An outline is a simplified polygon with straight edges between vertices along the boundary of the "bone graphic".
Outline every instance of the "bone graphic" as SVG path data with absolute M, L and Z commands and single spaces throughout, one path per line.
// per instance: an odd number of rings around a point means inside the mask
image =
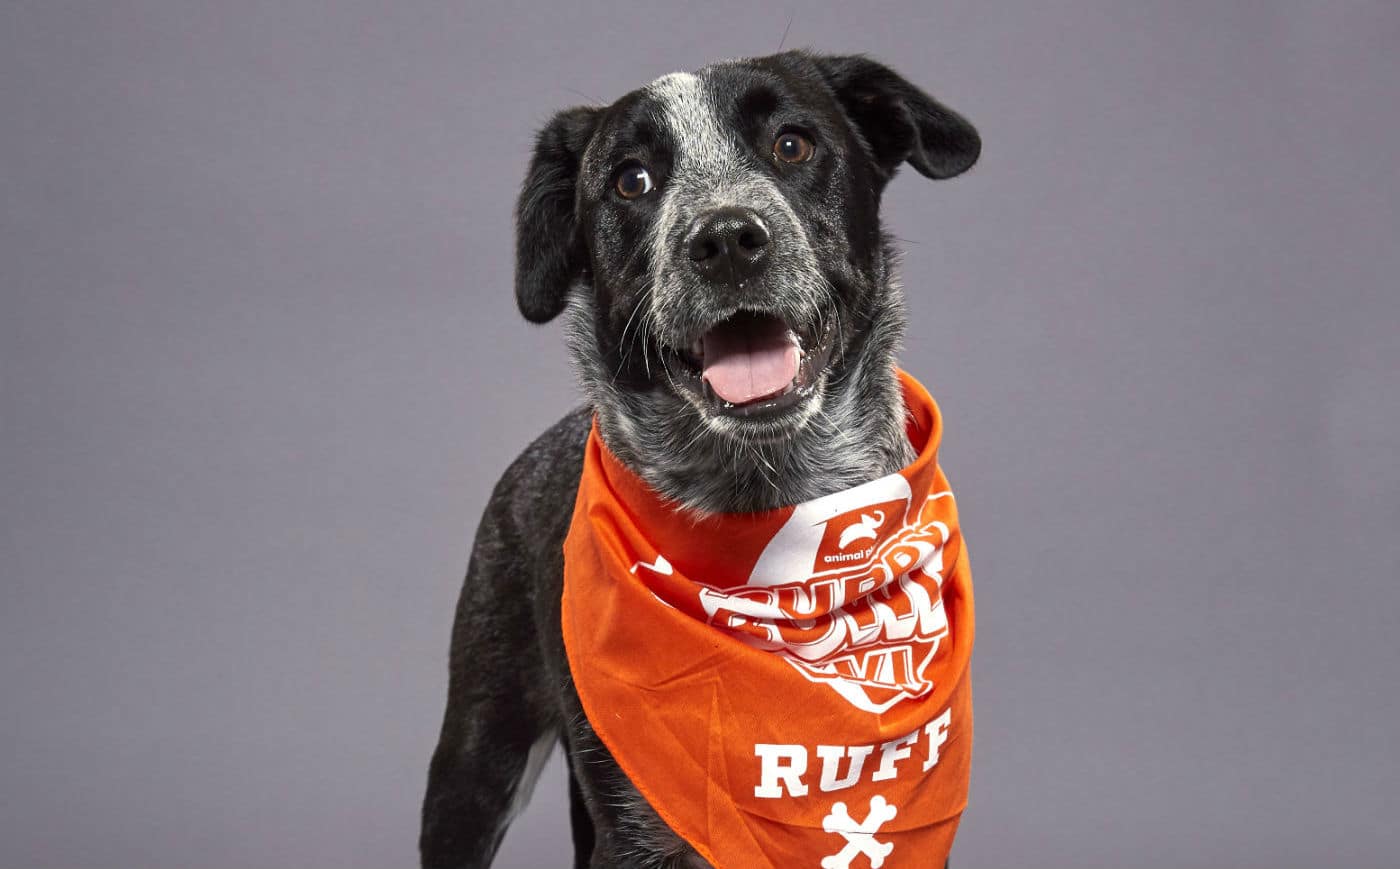
M 874 836 L 881 826 L 895 817 L 898 810 L 881 796 L 876 794 L 870 801 L 868 814 L 864 821 L 857 823 L 851 817 L 844 802 L 834 803 L 829 814 L 823 820 L 823 831 L 838 834 L 845 838 L 846 843 L 838 853 L 823 858 L 821 862 L 822 869 L 851 869 L 852 861 L 859 855 L 866 855 L 872 869 L 879 869 L 895 847 L 890 843 L 877 841 Z

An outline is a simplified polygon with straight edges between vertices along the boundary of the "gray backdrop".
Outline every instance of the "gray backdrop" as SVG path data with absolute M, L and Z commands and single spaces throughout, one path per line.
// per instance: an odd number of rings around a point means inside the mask
M 8 2 L 0 6 L 0 239 L 0 867 L 182 869 L 406 866 L 415 860 L 418 807 L 444 700 L 450 618 L 477 518 L 495 478 L 523 444 L 577 399 L 557 327 L 528 327 L 512 307 L 511 209 L 532 133 L 558 107 L 612 98 L 665 72 L 775 49 L 791 16 L 787 45 L 876 54 L 966 113 L 984 132 L 984 160 L 969 176 L 938 185 L 904 172 L 888 193 L 888 225 L 903 241 L 912 338 L 903 360 L 938 396 L 948 420 L 944 461 L 958 491 L 978 589 L 977 740 L 972 801 L 954 857 L 966 867 L 1380 867 L 1400 863 L 1396 609 L 1400 601 L 1400 404 L 1397 400 L 1400 9 L 1395 3 L 902 2 L 874 7 L 696 1 L 669 11 L 648 3 L 528 3 L 494 11 L 459 2 Z M 563 779 L 556 758 L 497 865 L 522 869 L 566 866 Z

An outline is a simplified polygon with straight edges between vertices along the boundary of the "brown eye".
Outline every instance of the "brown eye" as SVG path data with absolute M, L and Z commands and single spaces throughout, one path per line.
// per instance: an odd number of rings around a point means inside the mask
M 619 174 L 615 186 L 619 195 L 625 199 L 631 200 L 636 199 L 652 190 L 654 185 L 650 175 L 645 168 L 638 166 L 633 166 L 625 169 Z
M 790 163 L 801 163 L 810 160 L 814 153 L 815 147 L 811 140 L 799 133 L 789 132 L 780 135 L 773 144 L 773 153 L 779 160 Z

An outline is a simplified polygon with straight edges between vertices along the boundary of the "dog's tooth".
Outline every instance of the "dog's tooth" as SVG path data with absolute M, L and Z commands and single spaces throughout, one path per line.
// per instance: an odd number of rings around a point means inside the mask
M 789 329 L 786 336 L 788 341 L 799 350 L 799 359 L 805 358 L 807 352 L 799 335 L 794 331 Z
M 704 351 L 702 339 L 696 339 L 692 344 L 690 348 L 690 353 L 699 360 L 704 357 Z

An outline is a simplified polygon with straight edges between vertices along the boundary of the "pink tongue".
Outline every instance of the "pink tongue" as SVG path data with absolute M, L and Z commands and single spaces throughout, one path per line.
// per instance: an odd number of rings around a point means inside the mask
M 702 339 L 704 359 L 702 377 L 720 398 L 732 404 L 741 404 L 780 394 L 796 379 L 799 370 L 800 352 L 785 325 L 775 317 L 742 324 L 726 323 L 707 332 Z

